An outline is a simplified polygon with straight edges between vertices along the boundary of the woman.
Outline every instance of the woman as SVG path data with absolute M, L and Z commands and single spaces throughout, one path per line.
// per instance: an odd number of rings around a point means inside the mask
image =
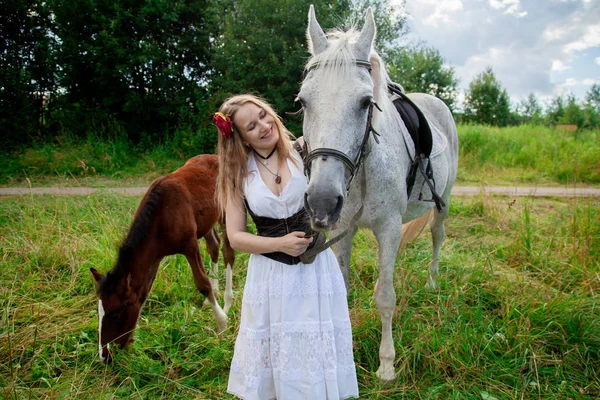
M 313 241 L 311 230 L 303 200 L 307 182 L 303 174 L 301 157 L 293 146 L 292 137 L 268 103 L 252 95 L 237 95 L 226 100 L 214 118 L 219 133 L 218 146 L 220 169 L 218 181 L 219 204 L 226 217 L 227 234 L 233 248 L 251 254 L 243 296 L 240 327 L 235 346 L 227 391 L 245 400 L 256 399 L 342 399 L 359 396 L 352 350 L 352 341 L 345 286 L 336 258 L 330 249 L 320 252 L 314 260 L 299 259 Z M 246 231 L 246 211 L 252 216 L 258 231 L 257 236 Z

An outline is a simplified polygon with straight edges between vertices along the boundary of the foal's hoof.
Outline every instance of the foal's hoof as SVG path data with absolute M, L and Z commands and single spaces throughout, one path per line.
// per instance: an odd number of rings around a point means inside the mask
M 393 367 L 390 368 L 386 367 L 380 366 L 376 373 L 376 376 L 383 381 L 389 382 L 395 380 L 396 378 L 395 372 Z
M 432 291 L 437 289 L 437 286 L 436 281 L 428 280 L 428 282 L 425 286 L 425 289 L 428 290 Z

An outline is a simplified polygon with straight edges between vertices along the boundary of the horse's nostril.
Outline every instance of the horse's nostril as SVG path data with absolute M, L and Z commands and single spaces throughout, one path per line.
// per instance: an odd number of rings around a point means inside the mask
M 341 211 L 343 206 L 344 200 L 344 198 L 341 194 L 340 196 L 339 194 L 338 199 L 334 212 L 332 214 L 337 216 L 341 214 Z

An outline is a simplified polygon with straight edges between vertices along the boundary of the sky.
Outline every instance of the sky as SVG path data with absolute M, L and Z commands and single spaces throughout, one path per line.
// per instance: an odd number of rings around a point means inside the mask
M 448 65 L 454 67 L 462 96 L 472 80 L 489 66 L 515 104 L 533 92 L 543 104 L 556 95 L 574 94 L 580 100 L 584 99 L 592 84 L 600 82 L 600 0 L 407 0 L 404 9 L 407 13 L 410 33 L 407 39 L 413 44 L 422 41 L 438 50 Z M 392 0 L 392 4 L 399 4 L 402 0 Z

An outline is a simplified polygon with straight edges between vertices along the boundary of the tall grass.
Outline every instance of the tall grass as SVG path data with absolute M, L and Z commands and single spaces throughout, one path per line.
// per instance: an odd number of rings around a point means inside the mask
M 0 185 L 15 185 L 32 184 L 36 186 L 69 184 L 73 186 L 88 185 L 93 186 L 147 184 L 157 177 L 172 171 L 184 164 L 186 160 L 197 154 L 208 151 L 214 151 L 216 138 L 210 138 L 206 132 L 191 133 L 178 130 L 173 137 L 162 142 L 142 145 L 133 145 L 124 135 L 99 133 L 91 133 L 85 138 L 75 138 L 67 135 L 55 138 L 52 142 L 42 142 L 9 154 L 0 152 Z
M 439 291 L 424 290 L 431 253 L 430 235 L 423 235 L 398 257 L 395 278 L 397 308 L 394 317 L 397 381 L 384 385 L 374 376 L 379 360 L 380 324 L 373 297 L 373 287 L 377 277 L 376 240 L 370 232 L 360 229 L 355 239 L 351 270 L 349 299 L 360 392 L 365 399 L 593 399 L 600 397 L 600 265 L 600 212 L 596 200 L 542 200 L 483 197 L 453 199 L 440 264 Z M 0 203 L 0 398 L 119 398 L 224 399 L 228 373 L 238 324 L 247 255 L 238 254 L 234 279 L 236 297 L 227 331 L 218 334 L 210 309 L 202 307 L 186 260 L 178 255 L 164 260 L 134 336 L 137 340 L 129 351 L 118 352 L 111 366 L 98 362 L 95 296 L 89 266 L 105 271 L 111 268 L 119 241 L 127 229 L 140 198 L 106 194 L 82 197 L 11 197 Z
M 458 181 L 487 184 L 500 181 L 518 183 L 552 184 L 571 185 L 600 183 L 600 130 L 591 130 L 572 132 L 562 131 L 552 127 L 524 125 L 515 127 L 501 128 L 472 125 L 461 125 L 458 127 L 460 148 Z
M 156 177 L 167 173 L 182 165 L 188 158 L 201 152 L 213 152 L 215 139 L 212 132 L 191 133 L 180 130 L 171 139 L 162 143 L 147 144 L 143 147 L 135 147 L 119 134 L 92 133 L 84 140 L 61 136 L 50 143 L 38 143 L 30 148 L 9 154 L 0 152 L 0 185 L 33 186 L 59 185 L 80 186 L 116 186 L 147 185 Z M 505 128 L 497 128 L 475 125 L 459 125 L 459 161 L 458 184 L 504 185 L 527 184 L 564 185 L 597 185 L 600 181 L 600 131 L 565 132 L 542 126 L 524 126 Z

